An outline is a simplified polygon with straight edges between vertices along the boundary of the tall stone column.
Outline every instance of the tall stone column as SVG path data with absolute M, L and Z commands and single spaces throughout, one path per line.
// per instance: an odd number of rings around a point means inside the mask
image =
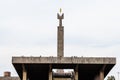
M 58 50 L 57 54 L 58 52 L 57 56 L 59 57 L 63 57 L 64 55 L 64 34 L 63 30 L 64 32 L 64 27 L 60 26 L 62 27 L 58 27 L 58 45 L 57 45 L 58 47 L 57 51 Z
M 49 65 L 49 80 L 52 80 L 52 67 L 53 66 Z

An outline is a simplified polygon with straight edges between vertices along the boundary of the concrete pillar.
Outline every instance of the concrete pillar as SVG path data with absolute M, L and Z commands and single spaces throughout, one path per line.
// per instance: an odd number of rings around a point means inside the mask
M 23 71 L 23 79 L 21 80 L 27 80 L 27 73 L 24 69 Z
M 49 80 L 52 80 L 52 71 L 50 71 L 49 74 Z
M 52 80 L 52 65 L 49 65 L 49 80 Z
M 57 57 L 64 57 L 64 27 L 60 26 L 58 28 L 58 38 L 57 42 L 58 40 L 57 45 L 57 49 L 58 47 L 57 52 Z
M 104 80 L 104 71 L 106 67 L 106 65 L 103 65 L 102 69 L 100 70 L 99 77 L 100 80 Z
M 25 68 L 24 63 L 22 66 L 23 71 L 22 74 L 22 80 L 27 80 L 27 72 Z
M 75 71 L 75 80 L 78 80 L 78 71 Z
M 104 80 L 104 71 L 102 69 L 100 72 L 100 80 Z
M 75 80 L 78 80 L 78 74 L 79 76 L 78 68 L 78 64 L 75 69 Z

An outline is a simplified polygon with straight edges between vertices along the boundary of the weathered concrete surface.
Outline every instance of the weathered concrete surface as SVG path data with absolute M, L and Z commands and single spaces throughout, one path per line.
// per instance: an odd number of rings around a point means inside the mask
M 64 57 L 64 27 L 62 26 L 58 26 L 58 38 L 57 42 L 58 40 L 57 45 L 57 49 L 58 47 L 57 52 L 57 57 Z
M 50 80 L 54 79 L 52 77 L 52 72 L 53 71 L 49 72 L 49 80 Z
M 64 27 L 62 25 L 62 19 L 64 19 L 64 14 L 60 15 L 61 14 L 57 14 L 57 17 L 59 20 L 58 32 L 57 41 L 57 57 L 64 57 Z
M 100 71 L 100 80 L 104 80 L 104 71 Z
M 22 80 L 28 80 L 27 77 L 27 73 L 24 69 L 23 72 L 23 76 Z
M 37 63 L 41 63 L 42 65 L 42 63 L 46 64 L 50 63 L 48 64 L 56 64 L 54 63 L 61 64 L 69 63 L 72 64 L 116 64 L 116 58 L 112 57 L 60 57 L 62 58 L 54 57 L 14 57 L 12 58 L 12 62 L 13 64 L 18 63 L 18 64 L 21 63 L 25 63 L 23 64 L 29 63 L 33 63 L 33 64 Z
M 77 75 L 79 80 L 92 80 L 96 78 L 98 74 L 99 75 L 100 75 L 100 71 L 104 68 L 104 75 L 103 77 L 107 77 L 106 76 L 116 63 L 116 58 L 112 57 L 60 57 L 62 58 L 58 57 L 13 57 L 12 60 L 12 62 L 17 72 L 21 79 L 22 77 L 22 72 L 23 70 L 22 65 L 24 65 L 26 70 L 28 74 L 27 78 L 28 77 L 31 80 L 40 79 L 44 80 L 48 80 L 52 78 L 47 75 L 50 75 L 49 71 L 50 69 L 50 65 L 52 69 L 74 69 L 75 73 L 76 72 L 76 68 L 78 69 L 78 73 Z M 101 78 L 102 80 L 102 76 Z M 104 66 L 105 65 L 107 66 Z M 76 78 L 77 80 L 77 77 Z

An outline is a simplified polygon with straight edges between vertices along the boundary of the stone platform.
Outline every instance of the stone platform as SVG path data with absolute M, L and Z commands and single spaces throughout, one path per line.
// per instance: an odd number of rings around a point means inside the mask
M 75 80 L 103 80 L 104 78 L 113 67 L 116 63 L 116 58 L 112 57 L 12 57 L 12 63 L 14 66 L 18 74 L 21 79 L 22 80 L 28 80 L 26 79 L 33 80 L 39 79 L 46 80 L 52 80 L 52 69 L 73 69 L 75 73 Z

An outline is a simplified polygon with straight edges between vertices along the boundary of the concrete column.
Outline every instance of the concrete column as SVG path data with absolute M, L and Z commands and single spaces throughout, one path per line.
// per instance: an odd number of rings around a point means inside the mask
M 52 80 L 52 67 L 53 66 L 49 65 L 49 80 Z
M 75 80 L 78 80 L 78 74 L 79 76 L 78 71 L 78 65 L 76 65 L 75 72 Z
M 104 71 L 106 67 L 106 65 L 103 65 L 102 70 L 101 68 L 99 76 L 100 80 L 104 80 Z
M 23 71 L 22 76 L 22 80 L 27 80 L 27 72 L 23 63 L 22 67 Z
M 58 28 L 58 38 L 57 42 L 58 40 L 57 45 L 57 57 L 64 57 L 64 27 L 60 26 Z
M 100 80 L 104 80 L 104 71 L 102 69 L 100 72 Z
M 27 73 L 24 69 L 23 71 L 23 79 L 21 80 L 27 80 Z
M 78 80 L 78 71 L 75 71 L 75 80 Z
M 49 74 L 49 80 L 52 80 L 52 71 L 50 71 Z

